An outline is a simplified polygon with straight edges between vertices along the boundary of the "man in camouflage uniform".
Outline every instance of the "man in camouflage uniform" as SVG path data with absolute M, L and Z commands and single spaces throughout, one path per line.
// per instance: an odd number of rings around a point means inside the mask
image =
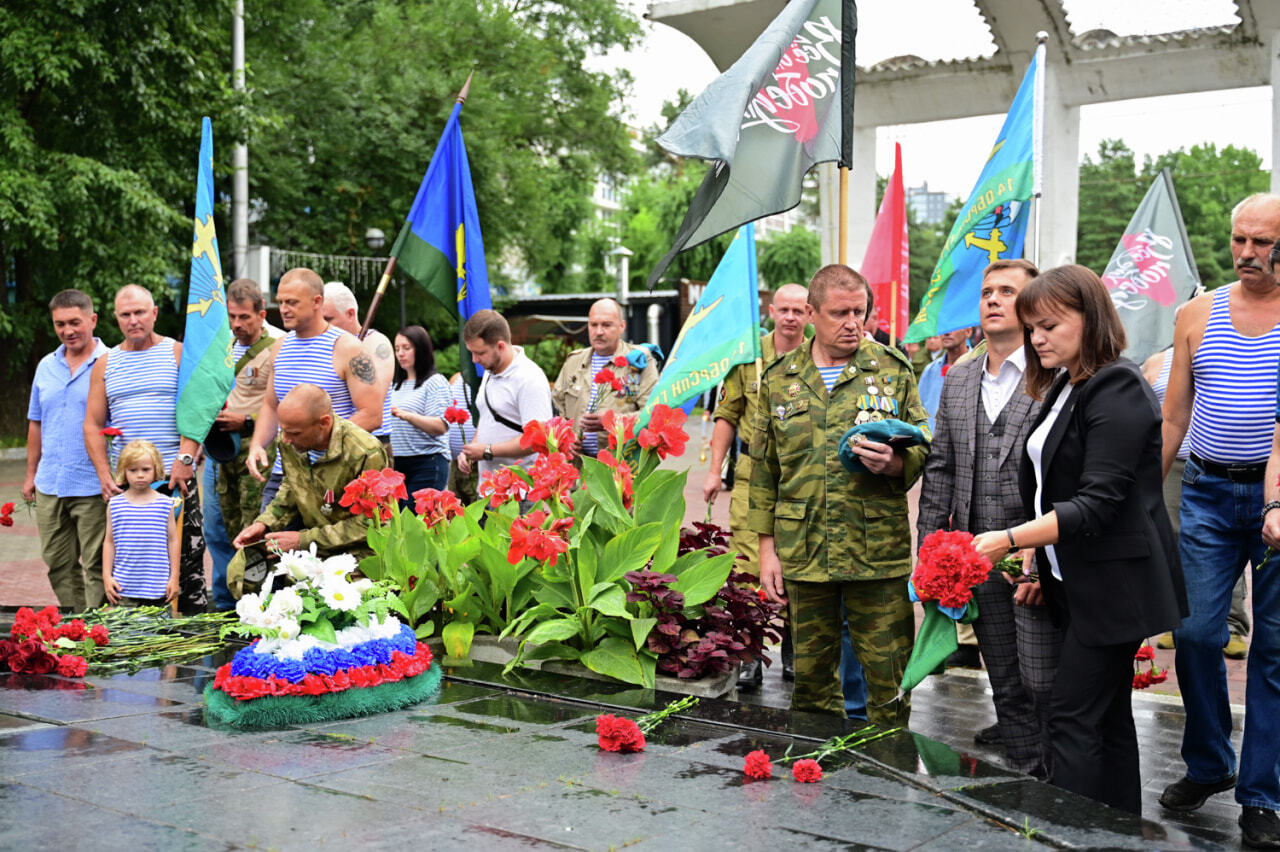
M 593 303 L 588 313 L 589 347 L 573 351 L 566 358 L 552 390 L 552 398 L 561 415 L 574 421 L 581 438 L 583 454 L 595 457 L 599 448 L 599 436 L 603 434 L 602 418 L 605 411 L 611 410 L 618 414 L 634 414 L 644 407 L 658 377 L 658 370 L 646 351 L 621 339 L 626 326 L 622 309 L 615 300 L 606 298 Z M 626 383 L 622 391 L 615 391 L 609 384 L 596 384 L 594 378 L 605 366 Z M 620 356 L 628 360 L 627 366 L 617 367 L 612 360 Z
M 290 390 L 277 408 L 284 475 L 280 489 L 261 515 L 241 532 L 233 544 L 240 549 L 263 539 L 274 540 L 282 550 L 308 549 L 314 542 L 320 557 L 349 552 L 358 559 L 371 554 L 366 542 L 367 520 L 338 504 L 346 485 L 366 471 L 388 467 L 387 453 L 379 440 L 351 422 L 335 415 L 328 394 L 317 386 L 303 383 Z M 228 574 L 228 584 L 235 592 L 239 585 L 234 563 Z M 297 531 L 286 530 L 296 519 L 301 529 Z
M 233 387 L 226 403 L 215 419 L 214 430 L 230 434 L 222 437 L 227 446 L 239 445 L 235 458 L 222 464 L 214 460 L 211 441 L 206 439 L 205 471 L 202 489 L 205 541 L 213 562 L 212 603 L 218 611 L 233 609 L 236 603 L 226 584 L 227 568 L 236 551 L 230 543 L 260 512 L 263 483 L 250 476 L 245 465 L 254 428 L 254 418 L 262 404 L 267 389 L 272 363 L 273 339 L 283 334 L 267 325 L 263 294 L 255 281 L 245 278 L 234 281 L 227 287 L 227 305 L 230 324 L 235 340 L 233 351 L 235 378 Z M 275 444 L 274 440 L 267 448 L 269 460 L 274 462 Z
M 737 432 L 741 433 L 743 444 L 735 467 L 729 514 L 732 548 L 744 557 L 736 567 L 754 576 L 759 577 L 759 554 L 757 537 L 747 524 L 749 484 L 751 479 L 750 430 L 756 416 L 759 385 L 756 363 L 737 365 L 724 380 L 714 413 L 715 423 L 712 437 L 710 466 L 703 487 L 704 500 L 713 504 L 723 485 L 722 474 L 725 458 Z M 792 351 L 804 341 L 804 332 L 807 321 L 807 289 L 797 284 L 785 284 L 776 291 L 768 311 L 775 324 L 773 332 L 761 336 L 761 370 L 779 357 Z M 743 665 L 739 680 L 739 689 L 755 689 L 762 681 L 762 663 L 758 660 Z M 792 679 L 790 631 L 783 635 L 783 678 Z
M 897 690 L 914 642 L 914 611 L 904 582 L 911 569 L 911 540 L 906 493 L 921 473 L 928 454 L 927 444 L 895 450 L 888 445 L 866 440 L 854 449 L 869 473 L 850 474 L 837 457 L 841 437 L 853 424 L 894 417 L 927 430 L 927 414 L 919 398 L 910 362 L 901 352 L 863 337 L 863 326 L 873 298 L 870 287 L 862 276 L 844 265 L 820 268 L 809 284 L 808 315 L 815 328 L 815 339 L 774 362 L 765 372 L 760 391 L 760 408 L 750 444 L 753 464 L 748 525 L 759 534 L 761 583 L 771 600 L 787 603 L 796 647 L 796 678 L 791 708 L 843 714 L 843 699 L 836 671 L 840 656 L 840 611 L 843 602 L 853 646 L 867 676 L 869 721 L 882 726 L 906 725 L 910 701 Z

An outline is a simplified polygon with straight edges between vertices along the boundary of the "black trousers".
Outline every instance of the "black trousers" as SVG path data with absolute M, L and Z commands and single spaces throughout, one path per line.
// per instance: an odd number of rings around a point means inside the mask
M 1107 646 L 1092 646 L 1081 643 L 1074 621 L 1065 631 L 1057 675 L 1051 692 L 1049 725 L 1052 756 L 1050 783 L 1119 809 L 1141 815 L 1141 788 L 1138 745 L 1131 707 L 1134 656 L 1141 642 L 1137 641 Z

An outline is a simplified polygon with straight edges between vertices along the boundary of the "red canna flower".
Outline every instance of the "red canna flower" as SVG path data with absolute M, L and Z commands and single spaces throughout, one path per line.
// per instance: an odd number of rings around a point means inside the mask
M 621 416 L 610 410 L 605 412 L 602 417 L 602 425 L 609 434 L 609 448 L 616 451 L 619 446 L 635 439 L 634 427 L 636 420 L 636 416 Z
M 762 779 L 771 777 L 773 768 L 769 756 L 762 750 L 756 750 L 747 754 L 744 763 L 744 772 L 749 778 Z
M 569 462 L 564 454 L 558 452 L 540 456 L 530 468 L 530 473 L 534 480 L 534 484 L 527 497 L 531 501 L 555 499 L 560 502 L 571 505 L 568 495 L 579 479 L 578 470 Z
M 348 508 L 352 514 L 371 518 L 380 517 L 382 521 L 389 520 L 392 514 L 392 507 L 397 499 L 409 499 L 404 483 L 404 475 L 391 468 L 385 468 L 380 470 L 366 470 L 357 478 L 346 485 L 339 505 Z
M 634 500 L 633 487 L 633 472 L 629 464 L 624 460 L 615 458 L 608 449 L 601 449 L 598 455 L 598 460 L 612 468 L 614 481 L 618 485 L 624 509 L 631 509 Z
M 816 760 L 810 759 L 802 759 L 796 761 L 792 767 L 792 774 L 795 781 L 802 783 L 813 783 L 821 780 L 823 773 L 820 765 Z
M 483 475 L 478 490 L 479 496 L 490 498 L 490 505 L 495 508 L 512 500 L 524 500 L 529 491 L 530 485 L 510 468 L 502 468 L 495 471 L 490 471 Z
M 682 455 L 689 437 L 682 427 L 688 416 L 682 411 L 659 403 L 653 408 L 648 426 L 640 430 L 637 439 L 642 448 L 656 450 L 660 458 L 664 459 L 669 455 Z
M 628 753 L 642 751 L 646 744 L 643 733 L 635 722 L 629 719 L 608 714 L 597 716 L 596 727 L 600 748 L 607 751 Z
M 520 444 L 523 449 L 543 454 L 548 454 L 557 452 L 568 453 L 571 449 L 575 439 L 572 420 L 554 416 L 548 421 L 530 421 L 525 424 Z
M 463 514 L 463 506 L 454 493 L 446 490 L 428 489 L 417 490 L 412 495 L 415 500 L 414 512 L 422 517 L 428 528 L 434 527 L 440 523 Z
M 465 408 L 450 406 L 445 411 L 443 418 L 447 423 L 462 425 L 470 421 L 471 416 L 469 411 Z
M 573 524 L 573 518 L 554 520 L 549 528 L 544 530 L 542 526 L 549 516 L 545 511 L 535 511 L 524 517 L 515 519 L 510 529 L 511 541 L 508 556 L 509 563 L 516 564 L 524 557 L 546 562 L 553 567 L 557 563 L 560 554 L 568 550 L 567 531 Z
M 617 355 L 612 360 L 612 366 L 619 368 L 626 368 L 629 363 L 625 355 Z

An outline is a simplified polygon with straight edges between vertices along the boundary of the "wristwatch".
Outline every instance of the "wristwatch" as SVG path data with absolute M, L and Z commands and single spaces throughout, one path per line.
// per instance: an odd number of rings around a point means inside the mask
M 484 449 L 483 456 L 483 460 L 493 460 L 492 444 L 486 444 Z
M 176 461 L 179 463 L 190 466 L 194 463 L 194 456 L 189 453 L 181 453 L 176 457 Z

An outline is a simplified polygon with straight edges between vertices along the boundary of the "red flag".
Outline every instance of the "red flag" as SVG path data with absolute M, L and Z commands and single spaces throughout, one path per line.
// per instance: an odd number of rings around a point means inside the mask
M 903 183 L 901 145 L 895 142 L 895 169 L 887 185 L 860 271 L 872 286 L 880 330 L 887 331 L 895 341 L 904 334 L 909 324 L 909 257 L 908 230 Z

